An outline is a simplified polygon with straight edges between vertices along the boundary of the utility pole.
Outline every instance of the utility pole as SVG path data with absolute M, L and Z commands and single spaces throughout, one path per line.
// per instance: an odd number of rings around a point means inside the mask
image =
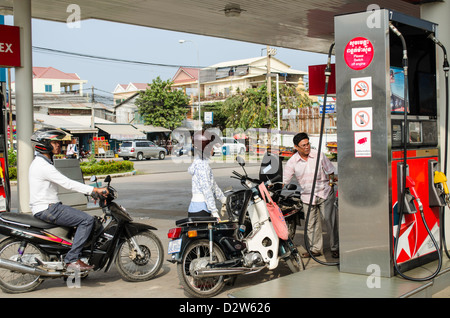
M 94 120 L 95 111 L 94 110 L 94 105 L 95 101 L 94 96 L 94 86 L 92 86 L 91 91 L 91 128 L 93 129 L 95 125 Z
M 270 108 L 271 106 L 272 99 L 271 96 L 271 76 L 270 78 L 271 70 L 270 60 L 271 58 L 271 53 L 270 46 L 267 46 L 266 50 L 267 56 L 267 72 L 266 74 L 267 90 L 268 97 L 267 102 L 267 107 Z
M 9 114 L 9 118 L 8 123 L 9 121 L 10 137 L 10 145 L 11 149 L 15 149 L 13 147 L 14 136 L 13 135 L 13 128 L 12 121 L 13 123 L 12 117 L 13 119 L 13 115 L 12 102 L 11 104 L 12 99 L 11 94 L 12 96 L 11 87 L 11 70 L 12 69 L 8 68 L 8 94 Z

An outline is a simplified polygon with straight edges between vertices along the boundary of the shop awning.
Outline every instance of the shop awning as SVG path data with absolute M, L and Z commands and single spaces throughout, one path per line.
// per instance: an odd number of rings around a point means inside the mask
M 91 116 L 83 116 L 86 117 L 85 122 L 78 122 L 73 118 L 82 116 L 52 116 L 44 114 L 38 113 L 34 113 L 35 127 L 55 127 L 60 128 L 72 134 L 82 134 L 89 133 L 94 134 L 99 131 L 95 128 L 91 128 L 89 124 L 90 124 Z
M 155 126 L 151 125 L 133 124 L 134 127 L 141 131 L 145 133 L 158 132 L 171 132 L 171 130 L 163 127 Z
M 104 131 L 110 135 L 110 139 L 121 140 L 144 139 L 146 139 L 146 134 L 143 133 L 129 124 L 96 124 L 95 126 L 99 129 Z

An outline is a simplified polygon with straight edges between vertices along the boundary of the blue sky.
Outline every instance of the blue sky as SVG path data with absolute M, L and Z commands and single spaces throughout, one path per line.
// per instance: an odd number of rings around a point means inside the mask
M 197 46 L 199 51 L 199 62 L 201 66 L 207 66 L 221 62 L 260 56 L 265 53 L 266 45 L 249 43 L 150 28 L 96 20 L 82 20 L 79 28 L 70 28 L 64 23 L 54 22 L 34 19 L 32 24 L 33 46 L 106 57 L 163 64 L 197 66 Z M 103 91 L 112 92 L 117 84 L 133 82 L 150 82 L 158 76 L 165 80 L 173 77 L 177 69 L 172 67 L 146 66 L 125 63 L 101 61 L 33 50 L 33 65 L 44 67 L 51 66 L 69 73 L 76 73 L 83 79 L 87 80 L 87 89 L 92 86 Z M 308 65 L 326 64 L 326 55 L 289 49 L 277 48 L 277 53 L 275 57 L 288 64 L 294 69 L 308 71 Z M 5 24 L 12 24 L 12 17 L 6 17 Z M 188 42 L 180 44 L 179 39 L 192 41 L 196 44 Z

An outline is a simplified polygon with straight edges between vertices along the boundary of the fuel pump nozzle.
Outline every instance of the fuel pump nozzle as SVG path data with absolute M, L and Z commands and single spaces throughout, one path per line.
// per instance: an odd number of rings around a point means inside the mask
M 443 191 L 445 204 L 450 207 L 450 193 L 446 181 L 447 183 L 447 178 L 445 174 L 444 173 L 439 171 L 435 171 L 434 174 L 434 184 L 436 185 L 441 184 Z
M 414 187 L 415 186 L 415 182 L 410 176 L 406 176 L 406 183 L 405 187 L 407 191 L 406 190 L 405 197 L 405 203 L 411 204 L 413 207 L 414 205 L 413 201 L 415 200 L 416 201 L 418 206 L 421 213 L 423 212 L 423 206 L 416 190 Z M 407 210 L 412 212 L 409 213 L 416 213 L 415 209 L 409 209 L 407 205 Z

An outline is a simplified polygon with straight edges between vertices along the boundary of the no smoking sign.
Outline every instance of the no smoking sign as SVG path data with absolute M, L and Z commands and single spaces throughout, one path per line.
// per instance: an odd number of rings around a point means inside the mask
M 352 98 L 352 101 L 371 100 L 372 100 L 372 78 L 370 77 L 364 77 L 360 78 L 352 78 L 351 81 L 351 86 L 352 90 L 351 94 Z

